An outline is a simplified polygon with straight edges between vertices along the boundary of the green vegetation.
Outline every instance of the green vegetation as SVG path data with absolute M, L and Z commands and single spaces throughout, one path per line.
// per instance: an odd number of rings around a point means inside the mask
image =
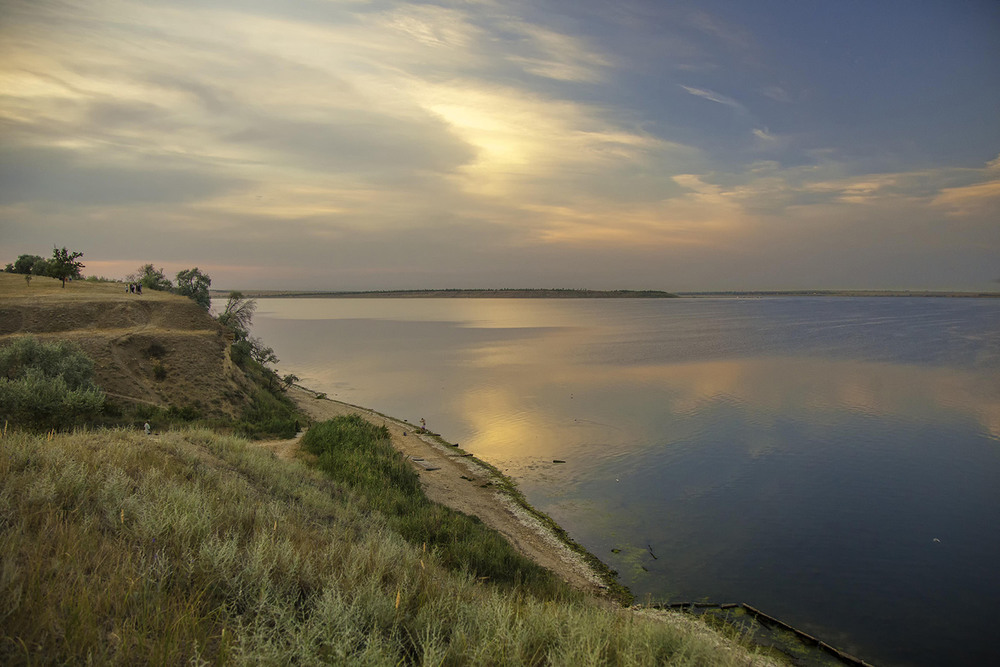
M 244 410 L 240 418 L 234 425 L 237 432 L 249 438 L 293 438 L 300 428 L 299 415 L 293 401 L 275 388 L 257 387 L 253 392 L 250 403 Z
M 184 270 L 177 273 L 176 280 L 177 286 L 175 291 L 178 294 L 189 297 L 201 306 L 207 311 L 211 305 L 211 299 L 209 290 L 211 283 L 211 278 L 196 267 L 192 269 Z
M 94 364 L 77 345 L 67 341 L 41 342 L 31 336 L 18 337 L 0 349 L 0 420 L 33 429 L 63 428 L 94 419 L 103 410 L 105 395 L 93 382 Z
M 5 272 L 26 275 L 37 275 L 48 276 L 48 261 L 37 255 L 21 254 L 14 263 L 8 263 L 5 268 Z
M 505 585 L 525 585 L 553 597 L 566 592 L 565 587 L 546 570 L 518 553 L 500 535 L 484 526 L 478 518 L 455 512 L 429 501 L 421 490 L 418 477 L 404 457 L 391 446 L 387 427 L 372 425 L 356 415 L 349 415 L 315 425 L 302 438 L 302 447 L 318 456 L 318 466 L 334 479 L 345 484 L 365 497 L 371 506 L 384 516 L 390 527 L 415 546 L 425 545 L 448 568 Z
M 56 248 L 53 249 L 53 255 L 48 265 L 48 274 L 52 277 L 59 279 L 62 283 L 64 289 L 67 279 L 81 278 L 81 270 L 85 265 L 78 258 L 82 256 L 82 252 L 70 252 L 64 247 L 60 249 Z
M 47 276 L 61 280 L 64 288 L 67 280 L 82 278 L 81 270 L 85 265 L 78 259 L 83 256 L 83 252 L 69 252 L 64 246 L 62 249 L 54 248 L 51 259 L 45 259 L 38 255 L 22 254 L 13 262 L 6 265 L 4 271 L 8 273 L 24 274 L 26 276 Z M 30 278 L 26 278 L 30 284 Z
M 157 268 L 152 264 L 145 264 L 126 277 L 126 282 L 139 284 L 146 289 L 170 292 L 189 297 L 206 310 L 210 309 L 211 301 L 210 291 L 211 277 L 196 267 L 180 271 L 176 274 L 176 287 L 165 274 L 163 268 Z
M 46 436 L 12 432 L 0 438 L 0 564 L 0 663 L 182 664 L 186 663 L 339 664 L 747 665 L 748 655 L 720 647 L 718 635 L 642 617 L 554 589 L 548 582 L 497 585 L 465 573 L 447 562 L 450 553 L 442 546 L 424 548 L 401 536 L 390 516 L 358 486 L 331 480 L 303 463 L 282 461 L 241 439 L 203 430 L 176 431 L 148 437 L 131 430 L 99 430 Z M 336 427 L 325 427 L 327 439 L 337 440 Z
M 145 264 L 135 272 L 127 276 L 126 280 L 131 283 L 140 283 L 144 289 L 150 289 L 160 291 L 171 291 L 172 287 L 172 283 L 165 275 L 162 268 L 158 269 L 152 264 Z
M 251 403 L 245 411 L 237 425 L 238 432 L 251 437 L 292 438 L 299 429 L 298 413 L 294 404 L 283 392 L 292 383 L 279 381 L 277 372 L 268 365 L 277 363 L 278 359 L 272 348 L 265 346 L 261 340 L 250 336 L 249 332 L 257 303 L 234 291 L 230 295 L 225 308 L 218 318 L 219 322 L 231 332 L 234 341 L 230 349 L 230 357 L 258 387 L 254 392 Z

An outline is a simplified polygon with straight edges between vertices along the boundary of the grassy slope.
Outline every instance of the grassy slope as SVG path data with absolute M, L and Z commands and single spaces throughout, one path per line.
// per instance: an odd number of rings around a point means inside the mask
M 378 484 L 354 488 L 349 474 L 338 482 L 301 463 L 281 461 L 239 439 L 204 430 L 171 431 L 150 438 L 129 430 L 90 430 L 72 434 L 32 435 L 5 431 L 0 439 L 0 664 L 84 662 L 119 664 L 191 662 L 513 664 L 750 664 L 746 652 L 695 623 L 641 619 L 603 602 L 586 599 L 510 555 L 461 557 L 461 539 L 449 539 L 444 529 L 474 532 L 483 527 L 419 499 L 410 499 L 405 512 L 394 514 L 377 494 Z M 135 298 L 114 285 L 69 284 L 65 291 L 54 281 L 15 282 L 0 274 L 0 318 L 11 334 L 34 333 L 86 342 L 109 359 L 105 378 L 124 373 L 158 403 L 179 393 L 205 402 L 212 391 L 233 391 L 219 337 L 203 311 L 192 311 L 185 299 L 158 293 Z M 170 392 L 150 379 L 140 353 L 150 343 L 162 343 L 173 371 L 199 367 L 196 383 L 180 377 Z M 392 449 L 381 448 L 383 462 L 364 464 L 398 469 Z M 202 354 L 183 340 L 211 340 Z M 509 569 L 510 576 L 496 576 L 496 567 Z
M 196 429 L 148 437 L 129 431 L 98 431 L 48 436 L 8 433 L 0 441 L 0 664 L 93 662 L 110 664 L 208 662 L 427 664 L 615 664 L 747 665 L 749 656 L 704 630 L 644 619 L 557 587 L 531 588 L 489 583 L 445 564 L 435 551 L 406 542 L 371 498 L 298 462 L 285 462 L 243 440 Z

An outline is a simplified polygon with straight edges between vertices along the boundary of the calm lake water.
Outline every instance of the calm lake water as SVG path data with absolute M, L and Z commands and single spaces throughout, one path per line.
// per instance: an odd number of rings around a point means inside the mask
M 309 388 L 428 427 L 502 469 L 518 482 L 530 502 L 556 519 L 574 538 L 614 568 L 639 600 L 747 602 L 874 664 L 1000 664 L 995 605 L 1000 589 L 1000 300 L 925 298 L 768 298 L 756 299 L 592 300 L 421 299 L 260 299 L 253 332 L 276 350 L 281 373 L 296 373 Z

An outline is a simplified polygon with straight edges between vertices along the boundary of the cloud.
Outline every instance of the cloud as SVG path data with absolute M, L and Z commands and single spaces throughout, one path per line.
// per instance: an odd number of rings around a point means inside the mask
M 0 150 L 0 206 L 29 202 L 42 202 L 88 206 L 177 203 L 198 200 L 235 188 L 241 184 L 239 180 L 205 170 L 194 164 L 101 165 L 90 162 L 74 151 L 55 148 L 17 148 Z
M 990 181 L 973 185 L 943 189 L 932 201 L 933 205 L 946 209 L 948 215 L 955 216 L 967 216 L 981 214 L 996 214 L 1000 209 L 1000 179 Z
M 761 92 L 765 97 L 784 104 L 790 104 L 794 102 L 794 100 L 790 93 L 780 86 L 775 85 L 771 85 L 763 88 Z
M 706 99 L 713 102 L 734 108 L 741 111 L 745 111 L 745 107 L 734 99 L 712 91 L 704 89 L 695 88 L 679 84 L 685 91 L 692 95 Z
M 758 52 L 754 32 L 715 16 L 667 6 L 584 4 L 554 15 L 546 4 L 482 2 L 241 2 L 237 0 L 97 1 L 77 4 L 11 3 L 0 29 L 0 249 L 20 254 L 15 244 L 85 243 L 109 256 L 229 267 L 235 237 L 248 262 L 291 277 L 304 257 L 359 288 L 376 275 L 447 281 L 482 270 L 501 281 L 558 273 L 579 280 L 598 269 L 607 281 L 711 278 L 739 265 L 744 275 L 764 275 L 751 258 L 778 265 L 776 247 L 795 258 L 816 239 L 834 240 L 847 229 L 875 243 L 908 233 L 913 257 L 936 243 L 996 248 L 990 213 L 997 205 L 998 158 L 982 169 L 925 161 L 920 170 L 888 156 L 877 168 L 842 144 L 821 142 L 815 125 L 797 125 L 793 107 L 763 104 L 771 116 L 756 119 L 741 102 L 717 90 L 753 90 L 785 105 L 797 100 L 778 70 L 743 82 L 725 78 Z M 708 87 L 685 86 L 674 79 L 685 67 L 711 72 Z M 714 113 L 688 95 L 737 111 Z M 941 240 L 946 225 L 955 240 Z
M 578 38 L 546 29 L 540 26 L 521 21 L 505 21 L 501 25 L 520 37 L 511 52 L 507 57 L 509 61 L 519 64 L 529 73 L 561 81 L 580 82 L 595 82 L 603 79 L 607 68 L 613 63 L 607 55 L 602 54 Z

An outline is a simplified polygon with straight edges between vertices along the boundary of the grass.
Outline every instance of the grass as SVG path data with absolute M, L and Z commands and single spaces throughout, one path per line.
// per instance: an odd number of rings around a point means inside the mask
M 431 516 L 439 510 L 412 498 L 411 487 L 391 456 L 368 459 L 369 467 L 333 479 L 304 463 L 283 461 L 243 439 L 203 429 L 177 430 L 153 437 L 114 429 L 43 435 L 8 431 L 0 441 L 0 664 L 98 663 L 102 664 L 183 663 L 512 665 L 516 664 L 747 665 L 751 656 L 710 634 L 643 618 L 572 593 L 528 573 L 481 580 L 479 566 L 464 565 L 462 551 L 450 548 L 475 521 L 456 520 L 449 538 L 423 546 L 418 530 L 401 523 L 393 507 Z M 404 486 L 403 498 L 371 492 L 381 478 L 381 488 Z M 501 566 L 513 574 L 523 564 Z
M 386 426 L 375 426 L 356 415 L 348 415 L 315 425 L 303 437 L 301 446 L 318 457 L 318 466 L 331 477 L 364 496 L 369 504 L 385 518 L 389 526 L 411 544 L 429 549 L 448 569 L 464 572 L 473 577 L 506 585 L 524 585 L 551 598 L 567 595 L 570 591 L 548 571 L 515 551 L 499 534 L 485 526 L 478 518 L 454 511 L 428 500 L 420 488 L 419 478 L 402 455 L 391 446 Z

